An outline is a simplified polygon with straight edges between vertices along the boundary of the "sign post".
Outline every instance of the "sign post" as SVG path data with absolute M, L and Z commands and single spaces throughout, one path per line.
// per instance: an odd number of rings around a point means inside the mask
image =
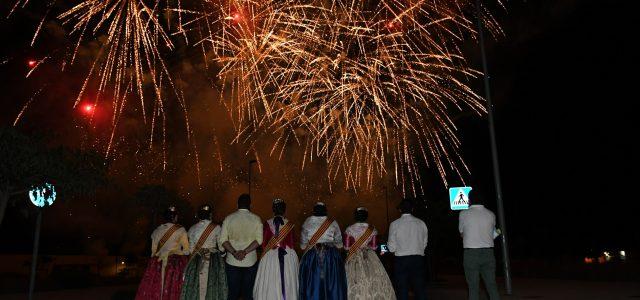
M 499 164 L 498 157 L 498 153 L 493 112 L 494 107 L 492 102 L 489 77 L 490 78 L 484 40 L 483 16 L 482 9 L 482 0 L 476 0 L 476 8 L 478 33 L 484 76 L 484 83 L 487 106 L 490 140 L 491 145 L 492 161 L 497 200 L 497 204 L 498 222 L 502 232 L 502 252 L 506 295 L 512 295 L 512 288 L 511 271 L 508 247 L 507 232 L 504 208 Z
M 37 207 L 37 213 L 34 237 L 34 243 L 29 286 L 28 299 L 32 300 L 35 287 L 35 283 L 37 270 L 37 264 L 42 218 L 44 207 L 52 205 L 55 201 L 56 195 L 55 187 L 49 183 L 45 183 L 43 186 L 35 187 L 31 189 L 28 193 L 31 203 Z

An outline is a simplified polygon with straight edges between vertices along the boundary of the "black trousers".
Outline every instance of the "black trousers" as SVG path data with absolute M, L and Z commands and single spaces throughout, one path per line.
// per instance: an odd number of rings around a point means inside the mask
M 228 289 L 228 300 L 236 300 L 241 298 L 245 300 L 253 300 L 253 289 L 258 267 L 257 261 L 252 267 L 236 267 L 226 263 L 226 270 Z
M 394 275 L 396 286 L 396 294 L 398 300 L 405 300 L 409 299 L 409 290 L 411 284 L 414 294 L 416 300 L 426 300 L 425 284 L 426 286 L 425 277 L 425 265 L 423 256 L 415 255 L 409 256 L 396 256 L 394 263 Z

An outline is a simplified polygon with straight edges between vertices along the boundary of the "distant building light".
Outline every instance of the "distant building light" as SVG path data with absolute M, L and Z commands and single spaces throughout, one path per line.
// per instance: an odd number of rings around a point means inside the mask
M 598 256 L 598 263 L 602 264 L 606 262 L 607 261 L 605 257 L 604 256 L 600 256 L 599 258 Z
M 589 257 L 585 257 L 584 259 L 584 263 L 589 264 L 593 263 L 594 262 L 593 258 Z
M 619 252 L 620 257 L 622 260 L 626 259 L 626 251 L 622 250 Z

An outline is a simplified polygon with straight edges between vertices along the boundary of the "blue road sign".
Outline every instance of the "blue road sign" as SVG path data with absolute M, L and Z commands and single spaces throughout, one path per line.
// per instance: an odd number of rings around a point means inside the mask
M 469 194 L 473 187 L 453 187 L 449 188 L 450 204 L 451 210 L 464 210 L 469 208 Z

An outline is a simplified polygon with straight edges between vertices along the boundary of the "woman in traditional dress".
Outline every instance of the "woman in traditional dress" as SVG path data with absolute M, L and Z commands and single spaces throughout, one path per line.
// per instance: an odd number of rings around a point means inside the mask
M 298 299 L 298 258 L 294 248 L 294 236 L 293 223 L 290 223 L 284 216 L 286 209 L 286 203 L 281 199 L 274 199 L 272 206 L 274 217 L 266 221 L 263 227 L 263 245 L 264 252 L 261 258 L 253 291 L 254 299 L 261 300 L 294 300 Z
M 179 300 L 183 281 L 183 272 L 188 261 L 189 247 L 187 232 L 183 227 L 177 224 L 178 218 L 177 209 L 171 205 L 165 213 L 164 217 L 166 222 L 155 229 L 151 236 L 152 247 L 151 251 L 152 255 L 137 292 L 136 299 L 143 300 Z
M 396 299 L 392 284 L 384 268 L 375 251 L 377 247 L 376 237 L 377 233 L 373 226 L 367 223 L 368 215 L 368 211 L 363 207 L 358 207 L 354 213 L 356 223 L 348 227 L 345 231 L 345 248 L 348 252 L 345 265 L 348 284 L 348 300 L 370 300 L 368 299 L 381 300 Z
M 327 217 L 327 209 L 324 203 L 318 202 L 313 209 L 313 215 L 306 219 L 302 227 L 301 238 L 301 247 L 304 252 L 300 263 L 299 286 L 299 294 L 301 300 L 311 299 L 316 300 L 330 299 L 333 300 L 343 300 L 347 299 L 347 281 L 345 276 L 344 263 L 339 251 L 343 246 L 342 236 L 337 222 Z
M 219 250 L 217 241 L 221 231 L 221 227 L 211 221 L 212 215 L 212 207 L 209 205 L 202 205 L 198 211 L 198 215 L 199 222 L 195 224 L 189 229 L 188 234 L 191 252 L 191 257 L 185 271 L 185 280 L 182 289 L 181 300 L 223 300 L 227 299 L 227 285 L 224 261 Z

